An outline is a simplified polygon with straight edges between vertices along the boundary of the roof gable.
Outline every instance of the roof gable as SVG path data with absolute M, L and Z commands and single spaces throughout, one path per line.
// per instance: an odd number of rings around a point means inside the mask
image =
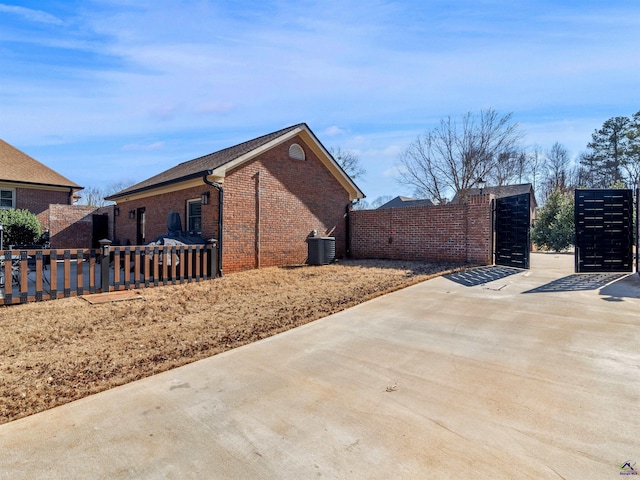
M 376 208 L 379 210 L 381 209 L 396 208 L 401 208 L 421 206 L 433 206 L 433 202 L 428 199 L 417 199 L 410 197 L 401 196 L 397 196 L 388 202 Z
M 491 194 L 498 198 L 502 198 L 517 195 L 526 194 L 530 194 L 532 198 L 534 206 L 537 206 L 537 201 L 533 189 L 533 185 L 529 182 L 524 184 L 508 185 L 487 187 L 483 188 L 483 194 Z M 480 193 L 480 189 L 476 188 L 471 188 L 466 192 L 466 196 L 477 195 Z M 456 194 L 450 203 L 459 203 L 460 199 L 460 195 Z
M 47 185 L 59 187 L 68 187 L 77 190 L 83 188 L 21 151 L 4 141 L 0 139 L 0 181 L 40 185 Z
M 209 176 L 224 178 L 227 171 L 237 167 L 273 147 L 299 134 L 316 152 L 321 160 L 348 191 L 353 198 L 363 198 L 364 195 L 321 144 L 306 124 L 302 123 L 280 130 L 180 164 L 108 197 L 107 200 L 118 200 L 128 196 L 142 193 L 193 179 Z

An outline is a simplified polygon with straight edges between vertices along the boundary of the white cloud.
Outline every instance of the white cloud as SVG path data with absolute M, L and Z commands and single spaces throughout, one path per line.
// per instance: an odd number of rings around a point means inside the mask
M 164 121 L 169 120 L 175 118 L 181 107 L 176 104 L 163 104 L 152 108 L 149 113 L 152 117 L 157 118 Z
M 225 114 L 230 112 L 236 108 L 233 102 L 225 101 L 215 101 L 213 102 L 209 102 L 198 105 L 195 109 L 195 112 L 200 115 L 215 114 Z
M 405 169 L 406 171 L 405 167 L 399 165 L 395 165 L 392 167 L 387 169 L 382 172 L 382 176 L 386 178 L 397 178 Z
M 326 129 L 323 133 L 328 136 L 333 136 L 340 135 L 346 133 L 346 131 L 336 126 L 331 126 Z
M 161 149 L 165 147 L 165 142 L 160 141 L 145 145 L 137 144 L 127 144 L 122 147 L 122 151 L 152 151 Z
M 64 25 L 63 21 L 55 16 L 43 11 L 17 6 L 2 4 L 0 4 L 0 12 L 3 12 L 20 16 L 27 20 L 32 22 L 56 25 Z

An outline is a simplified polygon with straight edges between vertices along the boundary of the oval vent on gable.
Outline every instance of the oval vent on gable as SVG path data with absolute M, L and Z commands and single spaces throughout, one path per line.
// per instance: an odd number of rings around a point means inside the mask
M 305 160 L 305 153 L 302 147 L 298 144 L 292 144 L 289 148 L 289 157 L 293 159 L 300 160 Z

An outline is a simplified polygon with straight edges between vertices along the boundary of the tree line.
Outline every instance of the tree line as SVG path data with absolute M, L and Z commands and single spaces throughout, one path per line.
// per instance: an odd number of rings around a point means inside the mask
M 541 205 L 532 234 L 532 241 L 540 248 L 559 251 L 567 248 L 574 243 L 574 206 L 573 189 L 578 188 L 636 188 L 640 180 L 640 111 L 630 117 L 617 116 L 606 120 L 600 128 L 594 131 L 585 149 L 574 162 L 566 147 L 558 141 L 545 150 L 538 146 L 527 148 L 522 147 L 523 136 L 511 113 L 502 115 L 491 108 L 477 113 L 469 112 L 460 119 L 443 118 L 438 125 L 419 136 L 405 149 L 400 158 L 400 183 L 412 187 L 416 196 L 429 199 L 439 204 L 447 203 L 455 196 L 462 197 L 471 189 L 483 182 L 490 186 L 501 186 L 510 184 L 531 183 Z
M 575 162 L 564 145 L 558 141 L 545 150 L 538 146 L 527 148 L 522 146 L 523 135 L 511 112 L 503 116 L 491 108 L 477 113 L 469 112 L 460 119 L 446 117 L 435 127 L 418 136 L 402 153 L 399 160 L 400 171 L 399 182 L 413 188 L 415 195 L 442 204 L 478 185 L 482 179 L 489 187 L 531 182 L 542 204 L 555 191 L 566 193 L 576 188 L 634 187 L 640 179 L 640 111 L 631 117 L 615 117 L 605 121 L 602 127 L 594 132 L 591 140 Z

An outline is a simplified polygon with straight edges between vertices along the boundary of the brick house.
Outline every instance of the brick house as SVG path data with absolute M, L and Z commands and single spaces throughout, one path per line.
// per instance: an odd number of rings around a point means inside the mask
M 72 205 L 74 201 L 74 194 L 83 188 L 21 151 L 0 139 L 0 208 L 7 208 L 26 209 L 37 215 L 43 228 L 49 228 L 48 221 L 48 215 L 43 215 L 49 208 L 49 204 L 57 204 Z
M 82 187 L 16 148 L 0 139 L 0 209 L 25 209 L 36 215 L 40 223 L 42 231 L 49 230 L 52 248 L 62 247 L 69 248 L 90 246 L 94 226 L 93 218 L 96 208 L 73 205 L 78 198 L 77 193 Z
M 307 256 L 307 239 L 315 230 L 319 236 L 333 236 L 336 240 L 336 256 L 343 256 L 347 249 L 347 212 L 353 200 L 365 197 L 362 192 L 336 162 L 305 123 L 283 129 L 181 164 L 108 197 L 107 200 L 116 202 L 116 243 L 143 245 L 166 233 L 168 214 L 173 211 L 180 213 L 183 230 L 218 240 L 222 230 L 222 263 L 225 273 L 268 266 L 303 264 Z

